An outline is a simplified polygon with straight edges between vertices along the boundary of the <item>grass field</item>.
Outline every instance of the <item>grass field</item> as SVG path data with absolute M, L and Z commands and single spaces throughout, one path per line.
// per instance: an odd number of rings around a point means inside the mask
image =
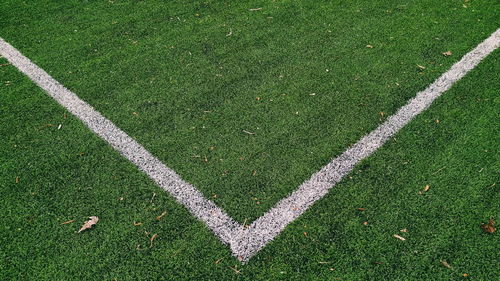
M 0 36 L 117 125 L 240 223 L 252 222 L 362 136 L 371 131 L 499 27 L 500 2 L 483 0 L 453 1 L 167 1 L 33 1 L 3 0 L 0 6 Z M 65 280 L 74 279 L 119 280 L 364 280 L 462 279 L 493 280 L 499 276 L 499 235 L 483 233 L 479 225 L 499 216 L 498 162 L 498 137 L 500 52 L 495 51 L 371 157 L 359 164 L 353 172 L 246 264 L 237 261 L 226 246 L 184 208 L 11 65 L 0 57 L 0 217 L 0 280 Z M 95 227 L 79 234 L 75 233 L 88 217 L 94 215 L 101 219 Z M 406 237 L 405 241 L 394 238 L 394 234 Z M 418 194 L 428 184 L 429 191 Z

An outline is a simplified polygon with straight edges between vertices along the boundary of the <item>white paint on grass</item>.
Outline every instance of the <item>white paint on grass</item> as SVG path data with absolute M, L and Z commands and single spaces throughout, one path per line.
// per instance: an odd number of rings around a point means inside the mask
M 0 54 L 23 73 L 44 90 L 62 106 L 86 124 L 93 132 L 106 141 L 121 154 L 144 172 L 161 187 L 187 208 L 195 216 L 205 222 L 210 229 L 226 244 L 230 244 L 234 231 L 239 225 L 211 201 L 207 199 L 192 185 L 184 181 L 174 172 L 123 131 L 72 92 L 66 88 L 47 73 L 32 62 L 0 37 Z
M 433 83 L 402 107 L 375 130 L 365 136 L 339 156 L 334 159 L 301 185 L 290 195 L 279 202 L 271 209 L 246 228 L 232 219 L 211 201 L 205 198 L 195 187 L 184 181 L 172 170 L 167 167 L 139 144 L 102 115 L 55 80 L 0 37 L 0 55 L 3 56 L 69 111 L 84 122 L 88 127 L 143 171 L 161 187 L 169 193 L 195 216 L 204 222 L 224 243 L 229 245 L 234 255 L 244 262 L 248 260 L 272 240 L 290 223 L 302 214 L 315 202 L 325 196 L 332 187 L 353 170 L 356 164 L 369 156 L 416 116 L 428 108 L 432 102 L 475 67 L 481 60 L 500 46 L 500 28 L 488 38 L 467 54 Z

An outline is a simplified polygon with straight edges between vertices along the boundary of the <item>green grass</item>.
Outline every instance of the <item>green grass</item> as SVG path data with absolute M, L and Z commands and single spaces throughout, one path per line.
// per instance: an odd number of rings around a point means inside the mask
M 498 4 L 487 1 L 325 1 L 231 2 L 89 1 L 10 1 L 0 5 L 0 35 L 133 137 L 240 222 L 254 220 L 340 152 L 375 127 L 498 27 Z M 40 90 L 11 66 L 0 66 L 0 137 L 0 216 L 4 218 L 0 228 L 0 280 L 10 279 L 227 279 L 258 280 L 460 279 L 465 272 L 477 280 L 494 279 L 498 274 L 498 237 L 482 233 L 479 224 L 499 215 L 498 180 L 498 93 L 499 51 L 495 52 L 378 152 L 358 166 L 352 174 L 290 226 L 236 274 L 230 267 L 239 264 L 205 226 Z M 79 234 L 74 233 L 89 215 L 97 215 L 101 220 L 95 229 Z M 431 189 L 422 196 L 417 193 L 428 183 Z M 155 233 L 159 235 L 150 249 L 149 237 Z M 408 240 L 404 241 L 391 237 L 398 232 Z M 454 269 L 443 267 L 439 260 L 446 260 Z M 440 54 L 449 50 L 454 54 L 448 58 Z M 167 210 L 160 222 L 154 218 Z M 76 218 L 73 224 L 59 224 Z

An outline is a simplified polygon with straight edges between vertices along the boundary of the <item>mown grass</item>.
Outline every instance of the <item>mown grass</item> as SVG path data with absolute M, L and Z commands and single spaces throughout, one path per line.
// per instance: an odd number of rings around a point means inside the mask
M 0 35 L 118 125 L 239 221 L 255 219 L 328 161 L 373 128 L 498 27 L 495 10 L 487 1 L 423 1 L 409 3 L 405 1 L 267 2 L 218 3 L 214 2 L 98 1 L 32 2 L 8 1 L 0 8 Z M 238 264 L 230 255 L 229 250 L 185 210 L 9 65 L 0 67 L 1 79 L 1 155 L 2 216 L 1 279 L 268 279 L 456 279 L 466 273 L 477 279 L 493 279 L 498 271 L 497 236 L 483 234 L 478 224 L 498 215 L 498 190 L 495 184 L 499 166 L 495 124 L 498 114 L 498 50 L 379 152 L 361 164 L 357 170 L 246 265 L 238 265 L 241 275 L 229 268 Z M 74 233 L 89 215 L 98 215 L 101 220 L 95 229 L 78 235 Z M 417 192 L 429 183 L 431 189 L 421 196 Z M 398 232 L 408 240 L 404 241 L 391 237 Z M 454 269 L 443 267 L 439 260 L 446 260 Z M 168 213 L 159 222 L 154 218 L 164 211 Z M 158 237 L 150 247 L 149 237 L 156 233 Z M 59 224 L 73 218 L 76 222 L 65 225 Z M 440 54 L 451 49 L 451 58 Z

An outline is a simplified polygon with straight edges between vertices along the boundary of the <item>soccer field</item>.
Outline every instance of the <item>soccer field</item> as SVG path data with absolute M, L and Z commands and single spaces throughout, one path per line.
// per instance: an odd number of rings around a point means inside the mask
M 37 1 L 3 0 L 0 6 L 0 217 L 0 280 L 368 280 L 438 280 L 461 279 L 494 280 L 500 272 L 498 234 L 485 232 L 480 226 L 499 217 L 499 91 L 500 2 L 483 0 L 407 1 L 400 0 L 380 1 Z M 100 217 L 96 226 L 78 233 L 80 226 L 91 216 Z

